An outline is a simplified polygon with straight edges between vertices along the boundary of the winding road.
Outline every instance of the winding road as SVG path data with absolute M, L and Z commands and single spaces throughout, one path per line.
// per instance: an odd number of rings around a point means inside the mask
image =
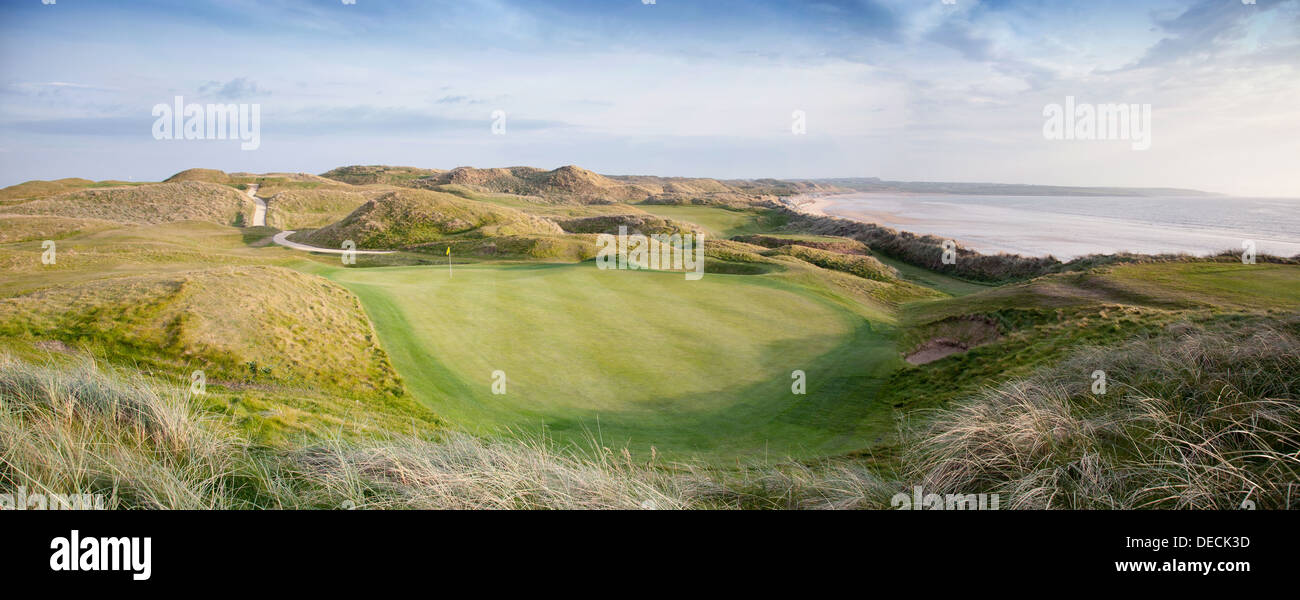
M 368 255 L 391 254 L 395 251 L 365 250 L 347 250 L 324 248 L 289 241 L 287 237 L 296 232 L 293 230 L 289 230 L 280 232 L 273 237 L 273 242 L 279 245 L 289 248 L 303 251 L 332 254 L 344 254 L 350 252 L 359 255 Z
M 265 201 L 257 197 L 255 194 L 260 184 L 249 184 L 247 191 L 250 198 L 255 202 L 256 206 L 253 218 L 252 226 L 265 226 L 266 206 Z
M 295 232 L 293 229 L 276 234 L 272 239 L 275 244 L 296 250 L 330 254 L 341 254 L 352 253 L 358 255 L 369 255 L 390 254 L 395 251 L 363 250 L 349 250 L 322 248 L 290 241 L 286 238 Z M 252 222 L 253 227 L 265 226 L 265 221 L 267 206 L 265 201 L 255 195 L 259 184 L 249 184 L 247 191 L 248 196 L 255 202 L 256 206 Z

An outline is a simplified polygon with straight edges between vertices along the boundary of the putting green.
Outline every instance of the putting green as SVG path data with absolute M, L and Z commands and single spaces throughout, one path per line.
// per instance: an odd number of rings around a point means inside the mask
M 661 454 L 726 458 L 749 454 L 805 456 L 861 447 L 862 438 L 879 425 L 880 409 L 871 401 L 881 378 L 899 364 L 892 340 L 863 318 L 790 283 L 769 277 L 713 274 L 688 282 L 681 273 L 600 270 L 591 264 L 458 266 L 451 277 L 445 267 L 335 268 L 321 273 L 353 290 L 360 297 L 410 392 L 456 426 L 478 433 L 508 430 L 582 443 L 593 437 L 607 446 L 646 450 L 653 444 Z M 790 390 L 795 369 L 807 373 L 807 394 L 796 395 Z M 505 394 L 493 394 L 494 371 L 505 372 Z

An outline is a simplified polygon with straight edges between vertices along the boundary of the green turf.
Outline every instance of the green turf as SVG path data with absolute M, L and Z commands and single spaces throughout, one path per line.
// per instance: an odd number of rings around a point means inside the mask
M 881 262 L 896 269 L 904 280 L 937 290 L 953 296 L 961 296 L 991 289 L 990 285 L 971 282 L 942 274 L 876 253 L 872 255 Z
M 495 430 L 546 431 L 560 441 L 583 442 L 588 435 L 597 436 L 607 445 L 644 450 L 653 444 L 661 454 L 726 459 L 753 454 L 809 456 L 859 448 L 888 420 L 870 400 L 881 380 L 899 363 L 890 335 L 853 312 L 786 282 L 768 277 L 712 274 L 699 281 L 686 281 L 680 273 L 603 271 L 588 263 L 575 265 L 460 265 L 451 278 L 443 267 L 350 268 L 309 267 L 352 289 L 361 299 L 409 390 L 447 420 L 477 433 Z M 797 369 L 807 372 L 808 394 L 791 394 L 791 372 Z M 506 372 L 507 394 L 492 394 L 492 372 Z
M 648 204 L 639 204 L 637 207 L 653 215 L 674 220 L 692 223 L 704 229 L 705 233 L 715 239 L 726 239 L 733 236 L 760 233 L 770 231 L 784 224 L 779 214 L 763 210 L 735 210 L 706 206 L 661 205 Z
M 858 243 L 848 238 L 835 236 L 808 234 L 770 233 L 764 233 L 762 236 L 786 240 L 812 242 L 831 243 Z
M 1292 265 L 1264 264 L 1245 265 L 1238 262 L 1192 262 L 1188 263 L 1129 265 L 1114 267 L 1109 275 L 1131 293 L 1162 300 L 1204 304 L 1219 307 L 1229 306 L 1250 309 L 1265 309 L 1269 308 L 1290 309 L 1300 306 L 1300 268 Z

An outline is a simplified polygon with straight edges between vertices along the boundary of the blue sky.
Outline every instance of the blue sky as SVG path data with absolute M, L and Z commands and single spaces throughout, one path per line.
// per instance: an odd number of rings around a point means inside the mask
M 706 0 L 591 0 L 587 1 L 439 0 L 217 0 L 158 1 L 0 0 L 0 184 L 61 177 L 157 179 L 196 165 L 233 171 L 322 171 L 345 164 L 398 164 L 437 168 L 576 164 L 602 173 L 732 177 L 878 176 L 891 179 L 1091 185 L 1186 186 L 1239 195 L 1300 195 L 1300 0 L 1134 0 L 1122 1 L 1022 0 L 832 0 L 801 2 Z M 1044 107 L 1068 96 L 1082 103 L 1135 103 L 1152 105 L 1152 149 L 1134 152 L 1127 141 L 1048 141 L 1042 134 Z M 153 140 L 151 108 L 180 95 L 191 102 L 257 103 L 262 107 L 261 146 L 249 152 L 230 140 Z M 506 135 L 490 133 L 494 110 L 506 111 Z M 795 109 L 806 114 L 807 135 L 790 132 Z

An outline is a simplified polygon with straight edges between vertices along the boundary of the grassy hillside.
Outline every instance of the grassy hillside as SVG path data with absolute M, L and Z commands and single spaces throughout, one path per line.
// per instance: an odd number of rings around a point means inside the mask
M 1004 286 L 961 297 L 904 306 L 899 346 L 906 354 L 938 339 L 969 350 L 917 367 L 909 367 L 893 374 L 885 400 L 900 406 L 937 405 L 978 390 L 990 382 L 1025 376 L 1042 367 L 1051 365 L 1079 347 L 1113 345 L 1157 335 L 1169 324 L 1187 320 L 1198 323 L 1233 315 L 1283 315 L 1300 309 L 1300 267 L 1288 265 L 1247 265 L 1206 261 L 1179 263 L 1157 263 L 1120 266 L 1086 272 L 1048 276 L 1027 283 Z
M 229 225 L 251 219 L 254 204 L 244 194 L 228 186 L 196 181 L 76 191 L 6 206 L 2 212 L 14 214 L 54 216 L 72 218 L 91 218 L 125 223 L 148 224 L 190 220 L 197 220 Z
M 647 235 L 661 234 L 665 235 L 694 233 L 697 229 L 687 224 L 643 214 L 618 214 L 616 215 L 602 215 L 561 219 L 553 219 L 565 231 L 571 233 L 618 234 L 621 226 L 630 234 L 637 233 Z
M 415 179 L 437 175 L 443 171 L 432 169 L 424 169 L 412 167 L 370 166 L 348 166 L 336 168 L 320 175 L 325 178 L 353 185 L 386 184 L 401 185 Z
M 39 240 L 55 240 L 79 233 L 98 231 L 118 227 L 116 223 L 98 219 L 72 218 L 35 215 L 8 215 L 0 214 L 0 244 Z
M 869 256 L 839 253 L 800 245 L 787 245 L 768 251 L 770 255 L 786 255 L 795 257 L 820 267 L 849 273 L 867 279 L 882 281 L 896 281 L 899 277 L 898 272 L 894 269 Z
M 432 187 L 446 185 L 456 185 L 487 192 L 504 193 L 523 196 L 534 196 L 551 200 L 581 203 L 601 203 L 634 201 L 643 199 L 649 194 L 646 190 L 635 186 L 624 184 L 575 166 L 566 166 L 549 171 L 528 167 L 519 167 L 488 169 L 461 167 L 420 180 L 416 184 L 421 187 Z
M 178 372 L 202 368 L 214 382 L 243 382 L 296 387 L 325 387 L 334 392 L 401 394 L 397 379 L 354 297 L 345 290 L 304 274 L 278 267 L 221 267 L 163 275 L 127 276 L 53 288 L 0 300 L 0 334 L 21 338 L 57 340 L 72 347 L 83 347 L 144 365 L 153 365 Z
M 371 192 L 367 193 L 346 189 L 326 188 L 299 189 L 276 186 L 269 188 L 259 188 L 258 195 L 268 199 L 267 225 L 284 230 L 293 230 L 322 228 L 345 218 L 364 204 L 371 198 L 382 192 Z
M 386 193 L 368 201 L 342 220 L 317 230 L 298 234 L 294 239 L 315 246 L 337 248 L 346 240 L 353 240 L 359 248 L 403 248 L 440 240 L 455 235 L 478 237 L 564 233 L 553 222 L 518 211 L 438 192 L 404 189 Z
M 1261 509 L 1296 509 L 1300 503 L 1292 488 L 1300 472 L 1300 322 L 1295 316 L 1275 321 L 1253 318 L 1218 319 L 1203 327 L 1179 322 L 1154 338 L 1129 342 L 1118 347 L 1082 349 L 1059 365 L 980 393 L 936 415 L 918 434 L 907 460 L 925 490 L 940 494 L 979 490 L 1001 494 L 1008 508 L 1130 509 L 1146 508 L 1238 509 L 1248 500 Z M 1091 373 L 1103 371 L 1109 383 L 1103 393 L 1094 389 Z
M 193 369 L 203 369 L 209 379 L 207 403 L 236 417 L 246 432 L 267 440 L 296 432 L 380 430 L 418 422 L 429 426 L 435 422 L 431 413 L 406 397 L 354 295 L 330 283 L 276 266 L 295 263 L 301 256 L 281 248 L 249 246 L 250 238 L 238 229 L 193 221 L 173 224 L 129 226 L 73 234 L 58 241 L 58 264 L 42 265 L 40 244 L 32 242 L 5 244 L 0 269 L 0 347 L 44 362 L 86 353 L 149 372 L 167 384 L 187 383 Z
M 658 217 L 693 224 L 713 239 L 724 239 L 747 234 L 768 232 L 784 225 L 784 217 L 770 210 L 727 209 L 718 207 L 655 205 L 644 204 L 637 207 Z
M 736 208 L 773 205 L 777 198 L 801 193 L 834 191 L 839 188 L 814 183 L 767 180 L 725 182 L 704 178 L 637 176 L 606 176 L 572 165 L 550 170 L 527 167 L 487 168 L 458 167 L 447 171 L 407 167 L 367 166 L 340 167 L 323 174 L 326 178 L 355 185 L 382 184 L 446 191 L 453 187 L 484 193 L 507 194 L 531 198 L 540 203 L 585 205 L 619 203 L 649 203 L 665 205 L 707 205 Z
M 231 177 L 226 173 L 222 171 L 214 169 L 194 168 L 178 172 L 164 181 L 167 183 L 173 183 L 187 181 L 196 181 L 221 184 L 226 184 L 231 183 Z
M 96 188 L 123 187 L 147 185 L 151 182 L 134 182 L 111 180 L 97 182 L 79 178 L 66 178 L 58 180 L 48 181 L 35 180 L 22 183 L 0 189 L 0 206 L 31 199 L 40 198 L 83 189 Z

